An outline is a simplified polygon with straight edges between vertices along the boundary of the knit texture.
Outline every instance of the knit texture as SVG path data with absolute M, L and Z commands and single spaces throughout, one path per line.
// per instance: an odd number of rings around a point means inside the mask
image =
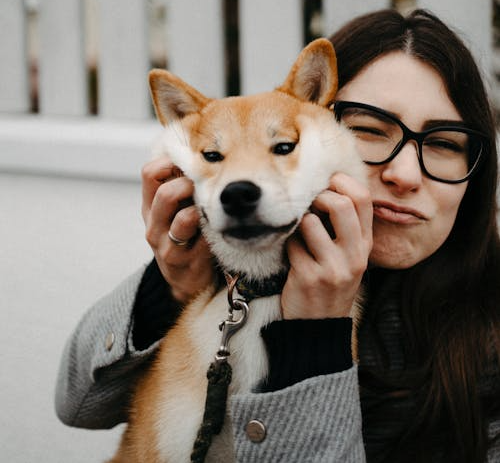
M 239 394 L 230 398 L 232 424 L 235 437 L 236 462 L 244 462 L 329 463 L 333 462 L 352 463 L 361 463 L 365 461 L 361 432 L 361 419 L 356 366 L 337 374 L 311 378 L 279 391 L 271 393 L 257 393 Z M 245 434 L 245 426 L 252 419 L 262 420 L 267 430 L 266 439 L 260 443 L 252 443 Z
M 274 322 L 262 329 L 261 333 L 269 355 L 269 373 L 262 390 L 267 392 L 282 389 L 305 379 L 320 375 L 334 373 L 349 369 L 353 366 L 351 349 L 352 319 L 348 318 L 333 318 L 335 319 L 285 320 Z
M 359 401 L 358 370 L 356 365 L 342 372 L 312 377 L 275 392 L 240 394 L 229 399 L 229 407 L 234 435 L 234 446 L 238 462 L 283 462 L 320 463 L 324 462 L 361 463 L 365 461 L 361 425 L 361 410 Z M 67 343 L 62 357 L 56 389 L 56 410 L 60 419 L 69 425 L 93 429 L 110 428 L 119 423 L 126 421 L 128 400 L 135 381 L 149 365 L 158 345 L 158 341 L 144 350 L 135 349 L 132 333 L 134 322 L 133 308 L 136 297 L 145 270 L 144 266 L 87 312 Z M 405 365 L 399 353 L 402 343 L 399 318 L 393 314 L 397 307 L 389 301 L 399 285 L 395 281 L 393 287 L 386 287 L 377 303 L 385 314 L 385 343 L 390 354 L 388 362 L 394 370 Z M 369 448 L 373 451 L 389 437 L 377 423 L 363 423 Z M 267 438 L 260 444 L 250 442 L 245 433 L 246 424 L 253 419 L 260 419 L 267 428 Z M 488 454 L 488 463 L 500 463 L 500 439 Z M 359 353 L 366 366 L 378 359 L 370 358 L 372 350 L 365 344 Z M 107 351 L 105 340 L 110 331 L 117 337 L 111 350 Z M 490 424 L 491 436 L 500 431 L 500 419 Z M 394 415 L 387 417 L 389 421 L 397 418 L 398 413 L 405 413 L 405 407 L 395 408 Z M 364 406 L 377 406 L 377 402 L 369 404 L 365 396 Z M 307 352 L 307 342 L 301 348 Z M 318 341 L 319 347 L 324 341 Z
M 400 311 L 400 304 L 402 276 L 400 272 L 378 269 L 371 283 L 377 289 L 364 307 L 364 315 L 358 331 L 359 347 L 359 381 L 361 385 L 361 406 L 363 418 L 363 438 L 368 461 L 386 461 L 397 462 L 392 452 L 404 433 L 413 423 L 413 419 L 419 411 L 414 394 L 392 393 L 393 389 L 392 383 L 398 384 L 401 372 L 415 368 L 415 361 L 409 353 L 405 331 Z M 497 371 L 489 378 L 485 377 L 483 395 L 487 391 L 494 394 L 500 394 Z M 490 450 L 488 462 L 500 462 L 500 438 Z M 436 462 L 445 462 L 449 456 L 443 450 L 431 461 Z M 500 431 L 500 421 L 497 414 L 490 426 L 491 437 L 495 428 Z M 444 428 L 441 435 L 435 435 L 438 442 L 443 442 L 448 430 Z M 410 389 L 416 385 L 409 383 L 406 387 Z M 362 386 L 370 384 L 370 388 Z M 376 378 L 372 372 L 377 372 Z
M 134 346 L 138 350 L 144 350 L 148 348 L 163 337 L 166 333 L 175 323 L 181 311 L 181 306 L 172 296 L 171 291 L 162 274 L 155 259 L 146 268 L 137 292 L 133 308 L 134 320 L 132 333 Z
M 64 348 L 56 384 L 55 403 L 56 412 L 60 420 L 67 425 L 92 429 L 110 428 L 127 420 L 127 415 L 124 400 L 129 397 L 132 388 L 136 380 L 149 365 L 151 357 L 158 345 L 153 345 L 149 349 L 139 352 L 135 350 L 131 338 L 132 312 L 136 293 L 145 269 L 143 267 L 122 283 L 112 292 L 100 300 L 84 315 Z M 111 350 L 106 349 L 106 339 L 112 332 L 115 339 Z

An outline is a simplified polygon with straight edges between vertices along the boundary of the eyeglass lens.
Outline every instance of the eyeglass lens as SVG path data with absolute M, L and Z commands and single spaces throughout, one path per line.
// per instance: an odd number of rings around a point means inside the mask
M 467 176 L 473 167 L 478 154 L 481 149 L 481 141 L 472 135 L 462 131 L 458 127 L 457 130 L 441 130 L 428 133 L 421 142 L 420 151 L 422 162 L 426 171 L 431 175 L 437 178 L 450 181 L 459 180 Z M 342 111 L 341 118 L 345 125 L 355 133 L 360 153 L 365 161 L 373 163 L 382 163 L 388 160 L 396 149 L 400 149 L 404 134 L 403 128 L 395 121 L 380 113 L 363 108 L 347 107 Z

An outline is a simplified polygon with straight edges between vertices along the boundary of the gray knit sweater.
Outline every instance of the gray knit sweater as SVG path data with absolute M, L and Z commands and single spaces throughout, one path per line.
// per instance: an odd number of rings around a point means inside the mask
M 250 393 L 233 396 L 229 402 L 237 462 L 330 462 L 361 463 L 365 461 L 361 427 L 361 415 L 356 366 L 339 373 L 311 378 L 279 391 L 266 393 Z M 72 426 L 91 428 L 108 428 L 126 420 L 123 401 L 136 377 L 146 368 L 157 345 L 153 345 L 146 351 L 136 352 L 132 342 L 132 311 L 134 300 L 144 268 L 125 281 L 110 294 L 98 302 L 84 317 L 68 341 L 63 354 L 56 389 L 56 412 L 63 422 Z M 254 443 L 248 438 L 245 429 L 248 422 L 256 418 L 265 425 L 267 433 L 264 442 Z
M 366 462 L 363 442 L 357 368 L 353 367 L 342 372 L 314 377 L 275 392 L 240 394 L 232 397 L 229 404 L 235 444 L 237 462 Z M 144 271 L 143 267 L 126 280 L 110 294 L 99 301 L 87 312 L 68 341 L 62 357 L 56 389 L 56 411 L 60 419 L 67 425 L 88 428 L 109 428 L 127 420 L 124 401 L 137 377 L 148 367 L 157 348 L 157 343 L 142 351 L 137 351 L 132 343 L 133 317 L 132 311 L 136 294 Z M 264 442 L 254 443 L 248 438 L 245 429 L 248 422 L 256 418 L 265 425 L 267 433 Z M 488 463 L 500 463 L 500 445 L 496 445 L 488 455 Z M 493 422 L 490 429 L 497 434 L 500 430 L 500 422 Z

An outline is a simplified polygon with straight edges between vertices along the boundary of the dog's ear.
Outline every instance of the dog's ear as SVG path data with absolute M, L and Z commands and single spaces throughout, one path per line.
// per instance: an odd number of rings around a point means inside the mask
M 162 125 L 166 125 L 173 120 L 181 119 L 190 114 L 200 111 L 211 100 L 203 95 L 195 89 L 173 74 L 165 70 L 157 69 L 153 69 L 149 74 L 149 83 L 154 107 L 158 118 Z
M 338 86 L 337 63 L 334 48 L 329 40 L 322 38 L 313 41 L 304 48 L 297 59 L 289 73 L 283 85 L 276 89 L 306 101 L 314 102 L 322 106 L 328 106 L 333 102 Z

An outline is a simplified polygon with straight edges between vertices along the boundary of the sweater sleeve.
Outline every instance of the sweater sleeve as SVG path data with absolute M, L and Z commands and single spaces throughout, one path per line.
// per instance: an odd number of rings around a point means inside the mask
M 488 463 L 494 463 L 500 461 L 500 416 L 499 418 L 489 423 L 488 432 L 491 443 L 488 453 Z
M 151 300 L 147 299 L 146 295 L 159 281 L 155 276 L 154 262 L 147 267 L 143 267 L 128 278 L 109 294 L 97 302 L 83 317 L 68 340 L 62 355 L 56 384 L 55 399 L 56 412 L 60 420 L 67 425 L 92 429 L 107 429 L 127 420 L 127 407 L 132 389 L 136 381 L 149 366 L 158 347 L 158 341 L 167 328 L 175 321 L 178 313 L 178 306 L 173 307 L 172 315 L 162 321 L 162 326 L 150 335 L 145 334 L 160 318 L 158 307 L 162 307 L 162 314 L 168 314 L 168 299 L 163 299 L 167 291 L 163 280 L 160 288 L 152 291 Z M 136 312 L 147 306 L 153 300 L 157 301 L 146 315 L 136 317 Z
M 357 371 L 357 366 L 353 367 L 338 373 L 310 378 L 275 392 L 238 394 L 230 398 L 230 411 L 235 442 L 236 461 L 266 461 L 294 463 L 324 463 L 328 462 L 361 463 L 365 462 L 365 454 L 363 445 Z M 249 422 L 257 420 L 264 431 L 264 438 L 256 442 L 248 431 Z
M 145 271 L 138 289 L 134 304 L 133 311 L 132 342 L 135 349 L 140 350 L 146 350 L 152 345 L 162 338 L 165 334 L 175 323 L 181 312 L 181 306 L 173 297 L 169 286 L 162 275 L 156 260 L 153 260 L 148 266 Z
M 282 320 L 274 322 L 263 328 L 261 332 L 269 357 L 269 373 L 266 381 L 262 387 L 262 391 L 268 392 L 284 388 L 311 377 L 339 372 L 350 368 L 353 364 L 352 360 L 351 347 L 352 318 L 333 318 L 318 320 Z
M 365 457 L 362 435 L 361 413 L 358 384 L 357 367 L 352 364 L 350 344 L 352 325 L 351 318 L 319 320 L 285 320 L 273 323 L 261 330 L 269 355 L 270 373 L 266 384 L 257 392 L 235 395 L 230 400 L 230 410 L 235 441 L 236 461 L 270 461 L 312 463 L 339 461 L 350 463 L 364 463 Z M 259 422 L 260 438 L 256 440 L 249 431 L 249 424 Z

